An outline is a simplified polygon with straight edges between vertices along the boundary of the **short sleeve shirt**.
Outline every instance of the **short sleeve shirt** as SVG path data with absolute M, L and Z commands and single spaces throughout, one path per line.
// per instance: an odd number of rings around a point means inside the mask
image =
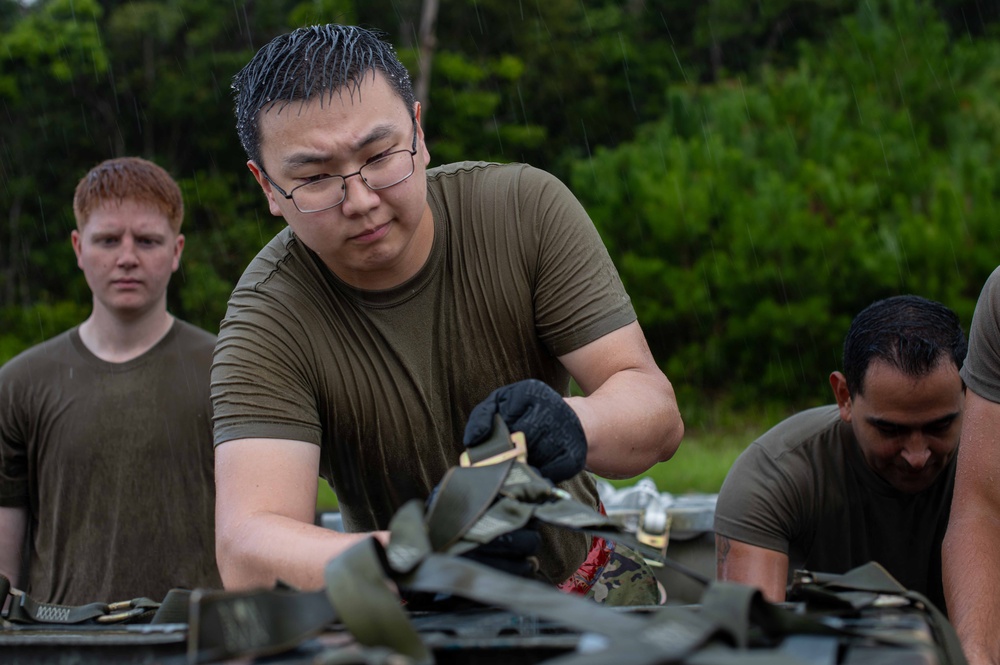
M 462 452 L 462 435 L 469 412 L 495 388 L 527 378 L 540 378 L 562 394 L 568 394 L 569 375 L 557 358 L 635 320 L 634 310 L 600 237 L 583 208 L 564 185 L 548 173 L 522 164 L 461 163 L 428 170 L 428 199 L 435 225 L 434 244 L 425 266 L 405 284 L 383 291 L 361 291 L 342 282 L 286 228 L 251 263 L 233 294 L 220 333 L 213 371 L 216 445 L 239 438 L 283 438 L 321 445 L 320 473 L 336 491 L 346 526 L 353 531 L 383 529 L 398 508 L 412 498 L 424 499 Z M 568 576 L 585 556 L 588 540 L 579 533 L 560 539 L 561 564 L 548 571 L 556 582 Z M 597 505 L 593 479 L 583 474 L 569 482 L 569 491 L 589 505 Z
M 975 311 L 970 329 L 968 353 L 960 373 L 967 386 L 978 395 L 992 402 L 1000 403 L 1000 267 L 990 275 L 982 290 Z
M 926 594 L 939 608 L 944 609 L 941 575 L 941 547 L 949 516 L 955 472 L 955 455 L 931 486 L 916 494 L 901 493 L 866 466 L 850 425 L 841 420 L 836 404 L 803 411 L 783 421 L 748 446 L 733 465 L 721 489 L 716 509 L 715 528 L 718 535 L 789 555 L 789 574 L 798 569 L 832 573 L 842 573 L 870 561 L 878 561 L 905 587 Z

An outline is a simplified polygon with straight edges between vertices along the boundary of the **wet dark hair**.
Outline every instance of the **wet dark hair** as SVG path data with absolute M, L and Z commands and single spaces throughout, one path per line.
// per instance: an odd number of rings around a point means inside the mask
M 903 295 L 876 301 L 867 307 L 855 317 L 845 339 L 843 350 L 843 369 L 849 393 L 853 396 L 863 394 L 863 383 L 868 368 L 873 360 L 880 360 L 912 377 L 923 376 L 935 369 L 941 358 L 947 356 L 960 370 L 967 352 L 967 341 L 957 316 L 952 310 L 939 303 L 915 295 Z
M 413 119 L 415 98 L 409 73 L 399 60 L 392 45 L 383 40 L 384 33 L 353 26 L 327 24 L 300 28 L 275 38 L 257 52 L 248 64 L 233 78 L 232 87 L 234 94 L 238 136 L 248 158 L 260 164 L 260 145 L 259 118 L 261 110 L 277 105 L 279 110 L 293 101 L 328 100 L 346 88 L 351 96 L 358 90 L 366 75 L 380 71 L 402 100 Z

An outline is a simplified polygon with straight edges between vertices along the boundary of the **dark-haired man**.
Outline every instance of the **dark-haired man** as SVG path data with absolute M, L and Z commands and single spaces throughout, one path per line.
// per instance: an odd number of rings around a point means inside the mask
M 159 600 L 172 588 L 221 587 L 214 552 L 210 372 L 215 336 L 173 317 L 167 310 L 166 293 L 171 275 L 178 269 L 185 241 L 180 232 L 184 211 L 181 189 L 163 168 L 142 158 L 122 157 L 104 161 L 90 170 L 78 183 L 72 204 L 77 226 L 70 236 L 77 260 L 92 293 L 92 313 L 82 324 L 26 351 L 0 367 L 0 573 L 37 601 L 67 605 L 128 600 L 143 596 Z M 27 574 L 21 578 L 23 546 L 27 537 Z
M 844 342 L 843 371 L 830 374 L 830 382 L 837 404 L 811 409 L 788 418 L 751 443 L 733 465 L 720 492 L 715 519 L 718 578 L 758 586 L 771 601 L 783 601 L 790 570 L 801 569 L 838 574 L 869 561 L 878 561 L 907 588 L 923 593 L 944 610 L 941 576 L 941 547 L 950 508 L 965 391 L 959 373 L 966 351 L 965 337 L 956 315 L 944 305 L 915 296 L 900 296 L 874 302 L 855 317 Z
M 268 43 L 235 78 L 237 125 L 249 166 L 273 213 L 289 223 L 250 264 L 233 294 L 221 329 L 213 370 L 218 503 L 217 512 L 219 566 L 228 589 L 271 584 L 278 578 L 302 588 L 320 588 L 324 563 L 373 532 L 383 540 L 389 519 L 408 499 L 425 499 L 464 449 L 483 442 L 495 412 L 528 439 L 528 461 L 588 505 L 597 506 L 596 485 L 583 466 L 608 477 L 630 477 L 673 455 L 684 432 L 671 384 L 654 363 L 628 297 L 591 221 L 571 193 L 551 175 L 528 166 L 466 162 L 425 170 L 430 158 L 408 74 L 389 45 L 367 29 L 327 24 L 300 29 Z M 634 560 L 614 560 L 625 550 L 576 534 L 544 538 L 540 559 L 542 577 L 609 602 L 656 602 L 655 579 Z M 313 526 L 317 476 L 325 477 L 335 489 L 349 534 L 336 533 Z M 619 571 L 610 584 L 592 573 L 574 574 L 589 556 L 588 571 Z M 572 375 L 586 396 L 566 397 Z M 642 593 L 616 593 L 631 585 L 642 585 Z

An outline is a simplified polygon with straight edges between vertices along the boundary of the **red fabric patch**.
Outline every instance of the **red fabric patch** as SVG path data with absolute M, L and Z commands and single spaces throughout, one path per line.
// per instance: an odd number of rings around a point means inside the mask
M 594 536 L 587 557 L 575 573 L 556 587 L 562 592 L 578 595 L 586 595 L 590 590 L 607 565 L 614 550 L 614 543 L 598 536 Z M 599 502 L 598 509 L 602 515 L 606 515 L 603 503 Z

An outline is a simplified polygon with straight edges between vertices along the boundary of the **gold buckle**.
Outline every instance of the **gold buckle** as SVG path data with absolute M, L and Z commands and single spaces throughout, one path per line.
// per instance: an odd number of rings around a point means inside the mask
M 509 450 L 497 454 L 488 458 L 472 463 L 469 455 L 469 451 L 464 451 L 459 458 L 460 466 L 465 467 L 477 467 L 501 463 L 513 459 L 527 464 L 527 451 L 526 440 L 523 432 L 515 432 L 510 434 L 509 439 L 513 447 Z

